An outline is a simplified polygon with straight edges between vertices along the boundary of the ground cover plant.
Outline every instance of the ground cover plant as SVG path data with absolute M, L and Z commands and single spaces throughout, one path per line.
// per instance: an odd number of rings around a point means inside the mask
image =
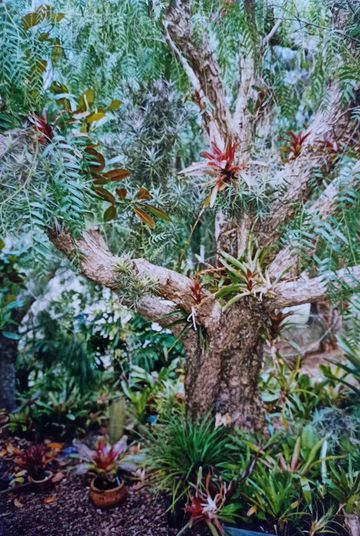
M 53 509 L 54 519 L 66 515 L 66 534 L 94 532 L 100 518 L 82 501 L 86 523 L 79 529 L 81 516 L 66 486 L 76 494 L 88 485 L 91 503 L 114 508 L 98 534 L 133 534 L 122 518 L 135 519 L 137 493 L 161 519 L 157 528 L 154 515 L 143 534 L 240 534 L 245 529 L 285 536 L 296 534 L 360 534 L 359 285 L 360 278 L 359 221 L 359 108 L 360 8 L 355 1 L 179 0 L 59 0 L 32 2 L 13 0 L 0 5 L 0 366 L 0 481 L 6 506 L 5 529 L 16 532 L 34 503 Z M 38 521 L 27 523 L 28 535 L 50 534 L 41 508 Z M 13 525 L 6 516 L 15 510 Z

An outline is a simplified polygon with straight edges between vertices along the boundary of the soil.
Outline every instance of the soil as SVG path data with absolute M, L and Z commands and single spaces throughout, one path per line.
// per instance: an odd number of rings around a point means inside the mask
M 129 488 L 129 493 L 122 504 L 110 510 L 104 511 L 97 509 L 89 502 L 87 482 L 80 476 L 69 474 L 52 491 L 32 493 L 28 491 L 11 495 L 7 494 L 0 498 L 0 536 L 176 536 L 179 530 L 170 528 L 167 521 L 166 510 L 164 499 L 155 495 L 146 487 L 137 490 L 135 486 Z M 189 536 L 204 536 L 208 533 L 196 530 L 187 532 Z

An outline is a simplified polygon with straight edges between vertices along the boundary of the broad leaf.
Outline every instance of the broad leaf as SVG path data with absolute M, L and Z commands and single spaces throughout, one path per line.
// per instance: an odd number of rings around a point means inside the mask
M 154 220 L 151 215 L 150 215 L 139 207 L 135 207 L 134 210 L 134 212 L 139 219 L 145 223 L 151 228 L 155 228 L 156 225 Z

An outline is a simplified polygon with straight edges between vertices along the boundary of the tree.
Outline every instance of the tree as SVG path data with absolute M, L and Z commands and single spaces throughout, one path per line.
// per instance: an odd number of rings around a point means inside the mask
M 360 167 L 357 158 L 356 114 L 358 102 L 358 78 L 355 72 L 359 61 L 356 14 L 347 7 L 307 5 L 309 19 L 304 19 L 295 6 L 273 7 L 265 2 L 220 2 L 216 6 L 185 0 L 174 0 L 153 24 L 162 21 L 167 44 L 187 76 L 193 97 L 199 109 L 204 136 L 210 149 L 202 154 L 202 160 L 182 171 L 183 179 L 204 192 L 204 199 L 191 230 L 189 243 L 195 229 L 204 221 L 213 223 L 213 254 L 188 276 L 179 267 L 177 271 L 141 258 L 113 255 L 99 228 L 88 230 L 63 210 L 47 217 L 48 234 L 53 245 L 75 263 L 87 278 L 120 294 L 125 304 L 135 307 L 139 313 L 168 327 L 182 339 L 187 352 L 186 395 L 189 416 L 196 419 L 211 412 L 219 423 L 251 429 L 263 428 L 263 414 L 257 387 L 263 356 L 263 342 L 269 327 L 283 307 L 315 302 L 330 293 L 342 296 L 359 288 L 360 269 L 356 241 L 359 223 L 349 216 L 358 204 L 357 187 Z M 82 167 L 95 182 L 95 192 L 110 204 L 104 216 L 106 222 L 118 220 L 118 204 L 129 198 L 127 188 L 116 190 L 119 200 L 111 193 L 112 183 L 126 178 L 126 170 L 111 170 L 103 175 L 104 159 L 88 140 L 86 147 L 77 145 L 77 151 L 82 151 Z M 151 204 L 152 193 L 142 186 L 129 207 L 145 228 L 154 228 L 156 218 L 169 219 L 163 209 Z M 275 141 L 288 127 L 299 124 L 298 113 L 304 131 L 290 133 L 281 158 Z M 86 205 L 84 179 L 78 180 L 74 196 Z M 45 143 L 48 157 L 55 143 L 51 134 Z M 78 108 L 91 124 L 94 111 Z M 297 81 L 290 90 L 287 86 L 290 73 Z M 321 48 L 326 45 L 331 54 L 324 59 Z M 329 234 L 334 243 L 329 248 L 325 241 Z M 38 122 L 37 128 L 44 136 L 44 125 Z M 71 177 L 62 176 L 62 187 Z M 300 52 L 301 63 L 293 65 Z M 59 196 L 54 205 L 65 203 Z M 292 109 L 286 119 L 285 106 Z M 68 211 L 75 208 L 67 202 Z

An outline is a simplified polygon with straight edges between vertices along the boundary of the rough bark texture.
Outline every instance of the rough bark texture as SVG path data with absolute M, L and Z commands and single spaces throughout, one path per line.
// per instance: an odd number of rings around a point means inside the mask
M 168 43 L 182 64 L 195 91 L 195 99 L 202 113 L 205 130 L 210 138 L 221 146 L 227 137 L 231 135 L 230 115 L 221 77 L 219 64 L 208 40 L 205 36 L 201 47 L 195 47 L 193 43 L 191 21 L 191 2 L 187 0 L 174 0 L 165 20 L 166 35 Z
M 14 410 L 16 406 L 15 392 L 16 374 L 16 369 L 15 369 L 17 354 L 17 341 L 11 340 L 0 336 L 0 408 L 3 408 L 10 412 Z
M 274 285 L 261 301 L 257 296 L 245 297 L 227 312 L 223 312 L 220 305 L 209 291 L 203 290 L 200 300 L 194 299 L 192 289 L 193 282 L 190 278 L 166 268 L 154 265 L 144 259 L 132 259 L 132 268 L 137 276 L 150 277 L 153 283 L 136 304 L 138 311 L 145 316 L 171 328 L 179 336 L 187 322 L 189 328 L 183 340 L 188 355 L 186 382 L 187 405 L 190 416 L 197 419 L 211 412 L 216 418 L 217 422 L 249 429 L 263 428 L 262 411 L 257 389 L 262 360 L 262 353 L 260 333 L 266 322 L 266 317 L 277 308 L 316 301 L 326 296 L 327 286 L 322 278 L 299 278 L 299 264 L 295 250 L 289 247 L 279 252 L 276 244 L 285 226 L 303 203 L 308 201 L 310 194 L 309 182 L 315 166 L 325 166 L 331 170 L 334 163 L 333 155 L 315 149 L 320 140 L 343 138 L 348 128 L 348 111 L 341 109 L 339 89 L 334 85 L 329 90 L 329 105 L 327 110 L 315 113 L 308 129 L 309 136 L 301 147 L 301 152 L 285 164 L 280 164 L 273 184 L 282 184 L 283 190 L 274 199 L 266 219 L 256 219 L 243 209 L 243 214 L 225 217 L 221 211 L 217 214 L 215 229 L 216 252 L 226 250 L 239 258 L 244 251 L 249 235 L 254 235 L 260 248 L 272 244 L 275 258 L 269 270 Z M 212 35 L 206 32 L 194 39 L 191 0 L 172 0 L 164 18 L 165 35 L 169 45 L 181 64 L 194 90 L 194 98 L 200 109 L 204 131 L 209 140 L 222 148 L 231 140 L 239 143 L 236 164 L 245 164 L 250 186 L 256 183 L 255 161 L 251 161 L 251 145 L 258 128 L 257 97 L 261 109 L 261 73 L 257 71 L 257 54 L 261 55 L 265 47 L 271 46 L 271 41 L 282 21 L 277 21 L 251 57 L 239 57 L 239 88 L 232 115 L 228 102 Z M 81 240 L 75 240 L 64 230 L 52 230 L 50 237 L 56 247 L 72 260 L 77 260 L 81 272 L 89 279 L 119 292 L 118 258 L 112 255 L 98 231 L 86 232 Z M 338 185 L 334 183 L 328 186 L 309 212 L 326 218 L 333 209 Z M 332 273 L 333 280 L 341 280 L 354 289 L 360 282 L 360 266 Z M 295 266 L 278 284 L 274 283 L 281 270 Z M 249 16 L 254 18 L 253 2 L 247 0 L 244 4 Z M 181 323 L 174 327 L 168 313 L 176 316 Z M 250 98 L 256 106 L 249 108 Z
M 258 392 L 258 379 L 262 363 L 262 345 L 260 341 L 259 332 L 265 322 L 265 316 L 259 301 L 247 298 L 241 306 L 235 307 L 228 312 L 224 314 L 208 335 L 203 348 L 198 345 L 193 355 L 188 356 L 186 383 L 186 391 L 189 414 L 194 418 L 198 418 L 211 412 L 216 418 L 216 423 L 232 426 L 237 426 L 246 429 L 258 430 L 263 428 L 263 413 Z

